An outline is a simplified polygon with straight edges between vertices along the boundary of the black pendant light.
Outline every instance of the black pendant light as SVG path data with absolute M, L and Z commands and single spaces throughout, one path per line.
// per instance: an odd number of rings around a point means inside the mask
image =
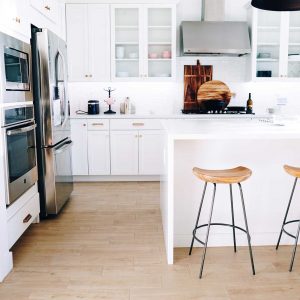
M 252 6 L 253 6 L 260 9 L 274 11 L 295 11 L 300 10 L 300 0 L 252 0 Z

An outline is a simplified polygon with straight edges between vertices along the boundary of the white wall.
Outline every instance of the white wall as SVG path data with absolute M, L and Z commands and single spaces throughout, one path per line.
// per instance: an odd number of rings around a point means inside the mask
M 102 89 L 109 86 L 116 88 L 114 95 L 117 101 L 115 108 L 117 111 L 120 103 L 127 95 L 136 103 L 137 109 L 137 113 L 144 114 L 154 113 L 159 114 L 163 114 L 180 113 L 183 105 L 183 66 L 186 64 L 196 64 L 196 58 L 178 57 L 177 68 L 177 78 L 176 82 L 170 83 L 144 83 L 138 82 L 132 83 L 70 83 L 69 88 L 71 103 L 71 110 L 73 114 L 77 109 L 87 110 L 87 101 L 90 99 L 104 100 L 107 95 Z M 200 57 L 201 64 L 212 64 L 214 68 L 214 73 L 213 78 L 224 81 L 237 96 L 231 100 L 231 105 L 244 105 L 248 97 L 248 93 L 251 92 L 254 103 L 254 108 L 255 112 L 260 114 L 266 112 L 267 107 L 274 106 L 278 97 L 286 97 L 288 102 L 284 110 L 289 113 L 295 113 L 300 114 L 300 84 L 296 83 L 282 84 L 274 83 L 259 83 L 247 82 L 250 75 L 250 70 L 247 63 L 247 58 L 226 58 Z M 181 0 L 177 9 L 177 14 L 178 38 L 179 36 L 179 26 L 182 20 L 201 20 L 201 0 Z M 247 17 L 247 7 L 248 0 L 225 0 L 226 20 L 246 21 Z

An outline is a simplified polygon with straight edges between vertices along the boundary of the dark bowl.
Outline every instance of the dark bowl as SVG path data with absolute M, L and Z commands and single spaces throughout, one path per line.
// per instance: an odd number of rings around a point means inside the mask
M 217 112 L 224 111 L 227 106 L 227 102 L 222 100 L 205 100 L 201 102 L 201 106 L 200 109 L 207 112 L 210 111 L 214 111 L 212 112 L 219 111 Z

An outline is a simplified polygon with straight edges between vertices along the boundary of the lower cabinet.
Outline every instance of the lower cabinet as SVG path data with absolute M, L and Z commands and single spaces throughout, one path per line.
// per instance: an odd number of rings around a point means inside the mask
M 71 123 L 73 145 L 73 174 L 76 176 L 103 176 L 108 175 L 125 176 L 144 175 L 153 176 L 162 174 L 163 162 L 163 133 L 160 128 L 160 122 L 157 120 L 141 120 L 119 119 L 112 120 L 86 119 L 73 119 Z
M 25 231 L 34 221 L 39 216 L 40 210 L 39 194 L 37 192 L 37 186 L 35 185 L 23 195 L 7 209 L 7 214 L 8 236 L 8 241 L 9 247 L 10 249 L 21 236 Z
M 72 120 L 71 123 L 71 138 L 73 142 L 72 153 L 72 159 L 73 175 L 88 175 L 88 150 L 87 146 L 88 142 L 87 132 L 88 134 L 87 127 L 87 120 L 82 120 L 78 119 L 80 120 Z
M 163 162 L 163 136 L 161 131 L 159 130 L 148 131 L 144 130 L 145 131 L 139 131 L 139 175 L 157 175 L 162 174 Z
M 138 165 L 138 131 L 111 131 L 111 175 L 138 175 L 138 170 L 139 172 Z
M 89 175 L 110 175 L 110 148 L 109 131 L 88 131 L 88 171 Z

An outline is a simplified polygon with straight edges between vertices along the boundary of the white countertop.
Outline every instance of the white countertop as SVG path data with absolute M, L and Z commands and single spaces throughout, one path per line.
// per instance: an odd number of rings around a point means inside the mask
M 69 117 L 72 119 L 205 119 L 203 120 L 212 119 L 252 119 L 273 118 L 268 115 L 251 115 L 243 114 L 245 115 L 233 114 L 204 114 L 170 114 L 166 115 L 156 114 L 131 114 L 127 115 L 121 114 L 108 115 L 102 114 L 97 115 L 79 114 L 74 114 Z
M 291 122 L 286 122 L 286 124 L 282 125 L 275 124 L 270 121 L 254 119 L 233 119 L 229 120 L 218 120 L 218 123 L 214 120 L 163 120 L 162 125 L 169 137 L 173 139 L 252 139 L 296 139 L 300 138 L 300 122 L 295 121 Z

